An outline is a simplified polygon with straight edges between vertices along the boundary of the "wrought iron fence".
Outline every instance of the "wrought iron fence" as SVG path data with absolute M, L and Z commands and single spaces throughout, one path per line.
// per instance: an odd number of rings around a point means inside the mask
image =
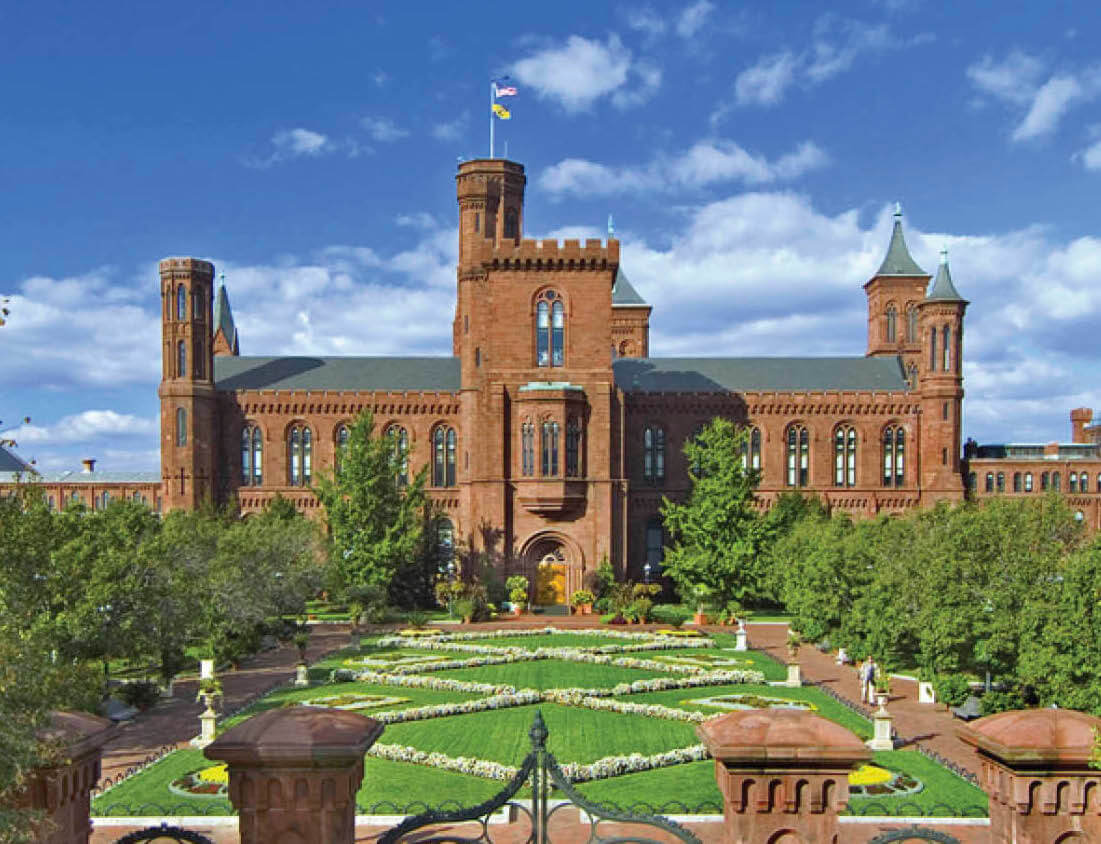
M 894 804 L 887 804 L 877 800 L 862 802 L 855 805 L 850 803 L 847 811 L 847 815 L 865 817 L 896 817 L 983 818 L 988 817 L 988 808 L 979 805 L 955 806 L 939 802 L 926 806 L 910 801 Z
M 178 844 L 215 844 L 212 840 L 194 831 L 172 826 L 163 823 L 158 827 L 151 827 L 130 833 L 116 840 L 115 844 L 138 844 L 138 842 L 174 841 Z
M 102 778 L 90 791 L 92 799 L 102 794 L 127 778 L 136 774 L 173 752 L 177 749 L 176 745 L 165 744 L 146 756 L 139 762 L 127 768 L 113 777 L 109 776 Z
M 92 811 L 93 816 L 104 817 L 180 817 L 197 816 L 210 817 L 235 815 L 236 811 L 228 801 L 216 800 L 205 800 L 201 803 L 196 801 L 173 803 L 162 803 L 151 801 L 138 803 L 118 801 L 98 806 Z

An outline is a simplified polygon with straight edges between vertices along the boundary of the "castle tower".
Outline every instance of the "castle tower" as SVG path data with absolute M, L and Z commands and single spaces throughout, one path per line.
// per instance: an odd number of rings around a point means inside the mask
M 903 235 L 901 207 L 896 203 L 892 235 L 887 253 L 878 271 L 864 286 L 868 302 L 868 356 L 900 356 L 903 367 L 913 388 L 917 386 L 916 373 L 920 373 L 921 338 L 918 329 L 918 313 L 930 277 L 911 257 Z
M 212 307 L 214 266 L 209 262 L 192 258 L 169 258 L 161 261 L 159 267 L 162 302 L 162 380 L 158 390 L 161 406 L 161 459 L 165 509 L 195 509 L 214 494 L 214 475 L 217 423 L 213 371 L 212 334 Z
M 962 362 L 962 340 L 964 315 L 968 302 L 962 298 L 953 283 L 949 269 L 947 249 L 943 249 L 937 274 L 926 298 L 919 304 L 919 322 L 922 350 L 919 368 L 922 412 L 919 454 L 921 458 L 920 474 L 923 493 L 928 492 L 928 503 L 944 498 L 958 499 L 963 495 L 963 484 L 960 463 L 963 387 Z
M 213 354 L 217 356 L 239 356 L 239 340 L 225 285 L 225 276 L 223 272 L 220 277 L 220 282 L 214 306 L 212 327 L 214 331 L 212 343 Z

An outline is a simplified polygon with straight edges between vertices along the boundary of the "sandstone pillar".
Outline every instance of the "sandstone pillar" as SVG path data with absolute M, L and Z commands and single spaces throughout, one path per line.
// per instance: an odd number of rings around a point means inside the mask
M 35 840 L 43 844 L 87 844 L 91 833 L 90 810 L 90 793 L 100 776 L 102 747 L 118 731 L 109 720 L 81 712 L 59 711 L 50 714 L 50 726 L 39 733 L 39 738 L 59 747 L 59 758 L 56 764 L 33 771 L 26 786 L 16 802 L 17 807 L 44 811 L 46 820 L 41 826 Z
M 981 763 L 980 783 L 990 797 L 991 841 L 1019 844 L 1042 844 L 1101 841 L 1101 771 L 1088 767 L 1096 729 L 1101 729 L 1101 719 L 1071 710 L 1037 709 L 1004 712 L 978 720 L 958 731 L 960 738 L 975 748 Z
M 203 751 L 208 758 L 227 763 L 229 775 L 229 797 L 239 815 L 241 844 L 351 844 L 354 840 L 355 796 L 363 778 L 363 755 L 383 731 L 383 724 L 356 713 L 322 707 L 301 706 L 266 711 L 225 732 Z
M 838 835 L 838 814 L 846 808 L 849 796 L 848 775 L 853 768 L 870 760 L 870 752 L 855 734 L 811 712 L 786 710 L 752 710 L 731 713 L 698 725 L 697 732 L 715 760 L 716 778 L 724 799 L 724 844 L 758 844 L 765 841 L 792 844 L 830 844 Z

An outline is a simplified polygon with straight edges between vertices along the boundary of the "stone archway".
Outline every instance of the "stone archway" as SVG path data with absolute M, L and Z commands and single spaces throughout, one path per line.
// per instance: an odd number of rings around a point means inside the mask
M 522 555 L 524 571 L 531 579 L 533 603 L 537 605 L 566 605 L 572 591 L 582 588 L 584 568 L 583 556 L 574 542 L 563 535 L 548 532 L 535 535 L 523 546 Z

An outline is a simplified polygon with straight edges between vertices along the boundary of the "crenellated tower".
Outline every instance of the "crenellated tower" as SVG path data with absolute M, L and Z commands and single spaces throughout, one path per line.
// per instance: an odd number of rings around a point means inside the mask
M 217 414 L 213 376 L 212 311 L 214 268 L 210 262 L 193 258 L 170 258 L 160 261 L 159 268 L 162 303 L 162 380 L 158 391 L 161 407 L 161 467 L 165 509 L 195 509 L 214 494 Z
M 964 314 L 968 303 L 957 291 L 950 274 L 947 249 L 943 249 L 937 273 L 929 292 L 919 305 L 919 324 L 922 342 L 921 360 L 919 364 L 921 404 L 922 408 L 920 443 L 921 465 L 920 469 L 923 498 L 929 503 L 942 498 L 962 498 L 963 482 L 960 463 L 961 455 L 962 403 L 964 394 L 962 364 Z

